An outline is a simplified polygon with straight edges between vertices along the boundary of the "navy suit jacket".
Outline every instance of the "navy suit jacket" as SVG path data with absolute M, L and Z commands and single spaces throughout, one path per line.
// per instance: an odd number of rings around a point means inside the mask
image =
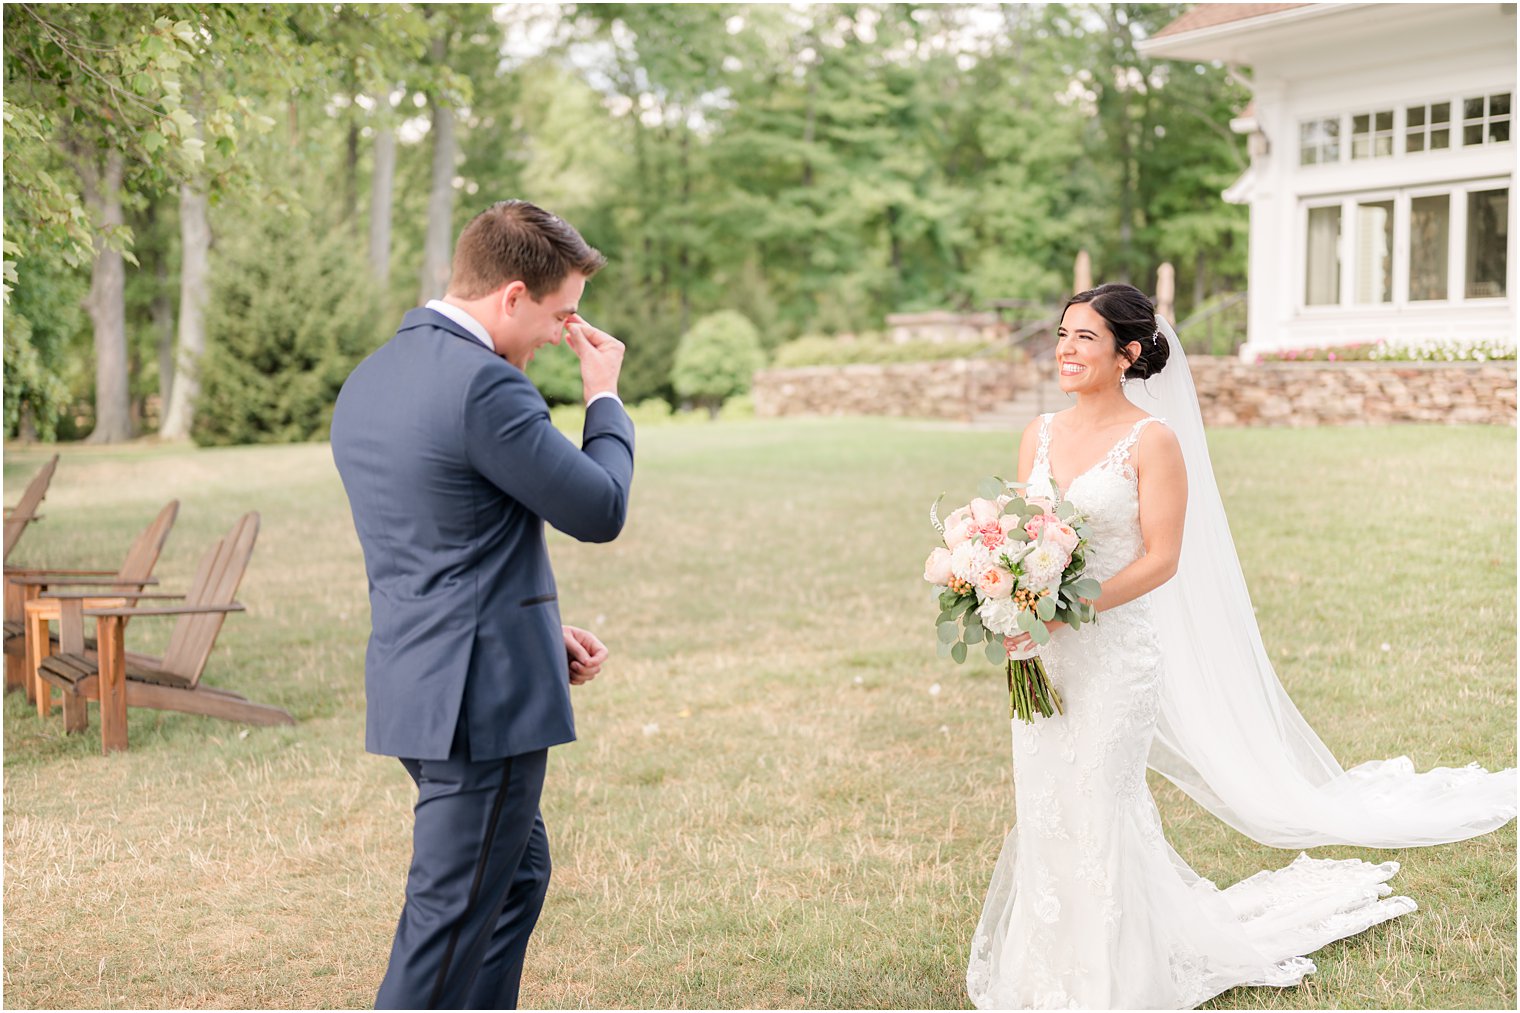
M 409 311 L 396 335 L 353 370 L 338 396 L 331 427 L 332 452 L 350 503 L 368 574 L 372 627 L 366 655 L 367 750 L 412 759 L 447 760 L 462 713 L 473 760 L 497 759 L 546 748 L 575 738 L 561 622 L 543 528 L 545 521 L 578 540 L 602 542 L 614 539 L 625 522 L 633 465 L 633 424 L 618 401 L 605 397 L 588 407 L 580 449 L 551 426 L 547 405 L 529 378 L 456 323 L 434 310 Z

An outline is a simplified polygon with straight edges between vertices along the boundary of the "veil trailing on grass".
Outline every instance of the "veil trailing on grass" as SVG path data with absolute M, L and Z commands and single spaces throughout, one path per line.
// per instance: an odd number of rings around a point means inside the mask
M 1408 756 L 1370 761 L 1344 770 L 1293 704 L 1274 671 L 1264 647 L 1211 466 L 1196 390 L 1179 340 L 1167 321 L 1157 320 L 1171 348 L 1167 367 L 1146 381 L 1125 385 L 1131 402 L 1168 422 L 1182 446 L 1189 488 L 1183 547 L 1176 577 L 1151 593 L 1154 623 L 1165 660 L 1160 716 L 1148 763 L 1224 822 L 1262 843 L 1285 849 L 1337 844 L 1392 848 L 1440 844 L 1478 836 L 1503 826 L 1516 815 L 1516 769 L 1491 772 L 1476 765 L 1416 772 Z

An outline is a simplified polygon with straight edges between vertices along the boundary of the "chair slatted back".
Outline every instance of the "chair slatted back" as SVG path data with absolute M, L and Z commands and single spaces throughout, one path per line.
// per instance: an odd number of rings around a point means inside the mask
M 117 580 L 124 584 L 140 584 L 151 578 L 159 556 L 177 517 L 180 501 L 172 500 L 161 509 L 153 522 L 139 534 L 132 544 L 117 574 Z
M 37 473 L 28 484 L 14 508 L 9 512 L 4 521 L 4 559 L 8 557 L 27 526 L 35 517 L 37 509 L 45 496 L 59 460 L 59 455 L 55 454 Z
M 224 605 L 232 603 L 248 566 L 259 529 L 259 513 L 249 511 L 202 558 L 186 600 L 186 605 Z M 204 613 L 180 616 L 172 633 L 163 660 L 163 670 L 186 678 L 193 685 L 197 684 L 211 653 L 227 613 Z

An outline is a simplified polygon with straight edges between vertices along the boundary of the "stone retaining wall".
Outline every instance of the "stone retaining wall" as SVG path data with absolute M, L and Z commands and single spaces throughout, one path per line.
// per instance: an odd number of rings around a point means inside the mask
M 1246 363 L 1234 358 L 1196 357 L 1190 360 L 1205 421 L 1210 426 L 1281 426 L 1356 425 L 1406 422 L 1515 425 L 1516 418 L 1516 363 Z M 1035 382 L 1032 364 L 961 359 L 922 363 L 764 370 L 756 375 L 753 394 L 757 415 L 884 415 L 967 420 L 1006 406 L 1011 392 Z
M 799 415 L 875 415 L 959 419 L 964 421 L 994 410 L 1007 401 L 1027 366 L 1005 361 L 954 359 L 931 362 L 807 367 L 763 370 L 755 375 L 752 392 L 757 416 L 768 417 Z
M 1190 358 L 1206 425 L 1220 426 L 1265 426 L 1374 425 L 1403 422 L 1514 425 L 1516 421 L 1516 363 L 1414 363 L 1372 362 L 1323 363 L 1274 362 L 1250 364 L 1234 358 Z

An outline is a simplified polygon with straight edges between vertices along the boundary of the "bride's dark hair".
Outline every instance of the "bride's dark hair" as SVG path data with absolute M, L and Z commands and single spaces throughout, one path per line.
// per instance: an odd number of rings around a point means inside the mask
M 1140 351 L 1124 374 L 1127 378 L 1144 379 L 1161 371 L 1169 357 L 1169 345 L 1160 335 L 1152 302 L 1139 290 L 1128 284 L 1108 283 L 1072 296 L 1063 308 L 1061 317 L 1072 304 L 1088 303 L 1108 324 L 1113 334 L 1118 354 L 1129 358 L 1128 344 L 1139 343 Z

